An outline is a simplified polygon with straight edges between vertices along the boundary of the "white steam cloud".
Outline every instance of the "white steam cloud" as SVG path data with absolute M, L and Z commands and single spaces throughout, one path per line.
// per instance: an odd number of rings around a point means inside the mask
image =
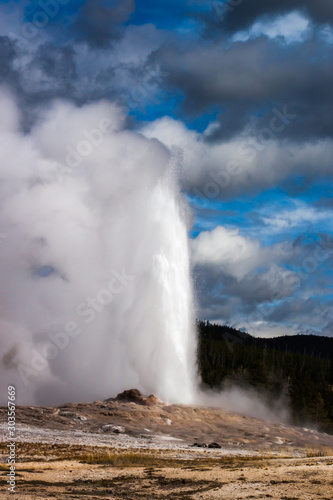
M 195 369 L 196 343 L 187 233 L 189 215 L 180 193 L 169 152 L 161 143 L 125 129 L 123 112 L 106 101 L 77 108 L 68 102 L 57 102 L 42 115 L 29 133 L 22 132 L 20 114 L 13 98 L 2 88 L 0 95 L 1 164 L 0 169 L 0 269 L 2 286 L 0 292 L 0 385 L 1 403 L 5 402 L 8 385 L 16 385 L 20 404 L 37 403 L 41 404 L 106 398 L 133 386 L 147 393 L 155 393 L 165 400 L 185 403 L 193 401 L 195 389 Z

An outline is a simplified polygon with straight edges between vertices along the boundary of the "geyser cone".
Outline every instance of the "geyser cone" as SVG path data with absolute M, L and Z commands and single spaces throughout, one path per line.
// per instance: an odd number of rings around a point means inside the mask
M 7 120 L 0 124 L 6 147 L 2 149 L 0 194 L 1 198 L 0 233 L 8 235 L 1 241 L 0 264 L 2 290 L 0 295 L 1 393 L 5 398 L 7 385 L 17 385 L 19 403 L 52 403 L 68 400 L 86 400 L 108 397 L 130 387 L 136 387 L 145 393 L 152 392 L 165 400 L 188 402 L 193 398 L 195 371 L 195 341 L 186 218 L 168 151 L 159 143 L 123 129 L 123 117 L 119 110 L 106 102 L 78 108 L 66 103 L 57 103 L 28 134 L 21 133 L 17 110 L 11 98 L 0 93 L 7 110 Z

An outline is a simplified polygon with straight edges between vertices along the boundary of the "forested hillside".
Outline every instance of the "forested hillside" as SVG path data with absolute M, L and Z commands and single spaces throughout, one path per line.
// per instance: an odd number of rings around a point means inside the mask
M 253 387 L 263 392 L 268 401 L 274 401 L 280 397 L 284 398 L 290 407 L 294 424 L 301 425 L 316 424 L 318 428 L 327 432 L 333 433 L 333 338 L 303 335 L 270 339 L 259 339 L 229 327 L 216 325 L 206 322 L 198 322 L 199 336 L 198 361 L 203 383 L 211 387 L 222 387 L 232 383 L 242 387 Z

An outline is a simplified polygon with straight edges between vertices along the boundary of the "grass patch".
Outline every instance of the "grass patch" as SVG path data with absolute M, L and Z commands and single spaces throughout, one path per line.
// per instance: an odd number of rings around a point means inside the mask
M 149 455 L 137 453 L 118 453 L 106 450 L 102 451 L 104 452 L 98 453 L 90 453 L 84 456 L 80 457 L 80 462 L 90 464 L 100 464 L 107 465 L 113 467 L 150 467 L 154 466 L 163 465 L 165 459 L 159 459 Z
M 263 468 L 267 466 L 267 457 L 245 457 L 225 456 L 217 458 L 205 457 L 189 459 L 182 459 L 163 457 L 137 451 L 130 452 L 118 450 L 117 451 L 106 448 L 95 448 L 93 451 L 77 457 L 81 462 L 93 465 L 97 464 L 109 467 L 145 467 L 146 469 L 172 467 L 173 468 L 190 469 L 193 471 L 209 471 L 213 467 L 218 466 L 227 469 L 235 470 L 250 467 Z M 268 460 L 274 462 L 283 458 L 292 458 L 290 457 L 281 457 L 274 456 Z
M 306 448 L 306 456 L 307 458 L 316 457 L 328 457 L 333 456 L 333 449 L 330 447 L 312 448 L 314 447 L 309 446 L 307 447 Z

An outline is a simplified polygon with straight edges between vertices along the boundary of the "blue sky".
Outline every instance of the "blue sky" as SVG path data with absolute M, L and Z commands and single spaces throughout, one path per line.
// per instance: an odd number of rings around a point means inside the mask
M 155 137 L 177 154 L 182 190 L 193 211 L 193 226 L 190 232 L 193 270 L 198 301 L 198 317 L 246 329 L 253 334 L 264 336 L 310 332 L 333 336 L 333 303 L 332 280 L 333 265 L 332 190 L 333 126 L 331 118 L 333 78 L 332 60 L 333 38 L 333 10 L 324 0 L 267 1 L 249 0 L 223 10 L 223 2 L 128 0 L 15 1 L 1 1 L 1 54 L 3 62 L 0 77 L 18 96 L 29 129 L 36 110 L 47 108 L 52 100 L 62 98 L 81 104 L 106 99 L 126 107 L 129 118 L 128 126 L 149 137 Z M 270 312 L 251 320 L 267 304 Z

